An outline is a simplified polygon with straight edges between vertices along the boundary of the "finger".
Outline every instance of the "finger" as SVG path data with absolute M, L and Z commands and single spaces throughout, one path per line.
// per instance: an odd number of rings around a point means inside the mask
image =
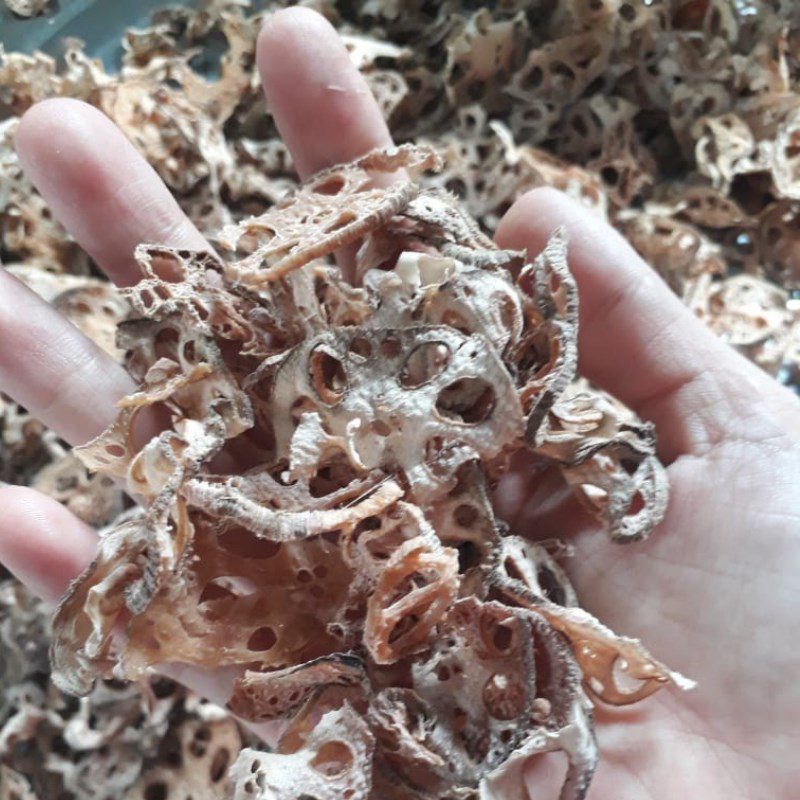
M 4 509 L 0 521 L 0 562 L 34 593 L 49 603 L 55 603 L 65 591 L 69 584 L 91 561 L 95 552 L 97 539 L 94 531 L 55 500 L 27 487 L 3 486 L 0 490 L 0 508 Z
M 352 160 L 375 148 L 391 145 L 391 137 L 379 107 L 362 76 L 353 64 L 341 39 L 325 18 L 310 9 L 295 7 L 281 10 L 269 16 L 260 33 L 257 45 L 257 61 L 268 107 L 273 115 L 278 129 L 291 154 L 300 177 L 304 179 L 325 167 Z
M 135 283 L 140 275 L 133 257 L 135 246 L 143 242 L 196 250 L 209 250 L 209 244 L 182 211 L 158 175 L 108 117 L 88 104 L 67 98 L 44 100 L 33 106 L 21 119 L 15 138 L 18 155 L 25 173 L 45 199 L 57 218 L 114 282 L 120 285 Z
M 134 383 L 123 368 L 34 292 L 4 270 L 0 269 L 0 388 L 70 444 L 82 444 L 97 435 L 115 418 L 117 400 L 135 389 Z
M 561 224 L 567 228 L 570 267 L 578 283 L 580 314 L 579 352 L 581 373 L 622 400 L 642 416 L 657 423 L 663 458 L 672 459 L 682 453 L 703 452 L 731 436 L 769 437 L 776 428 L 776 420 L 800 430 L 800 404 L 788 391 L 721 341 L 691 313 L 618 233 L 593 213 L 555 190 L 544 188 L 531 191 L 516 202 L 501 221 L 495 237 L 500 247 L 526 249 L 532 257 L 541 250 L 552 231 Z

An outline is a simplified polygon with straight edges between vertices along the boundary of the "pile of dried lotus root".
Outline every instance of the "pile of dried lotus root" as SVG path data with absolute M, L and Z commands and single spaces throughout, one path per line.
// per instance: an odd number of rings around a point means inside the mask
M 420 189 L 414 176 L 440 168 L 439 157 L 428 147 L 405 145 L 321 172 L 265 213 L 226 228 L 219 237 L 229 250 L 226 257 L 141 245 L 136 253 L 144 278 L 123 291 L 132 311 L 118 327 L 117 344 L 140 388 L 123 400 L 113 426 L 75 452 L 89 468 L 122 482 L 143 508 L 101 537 L 97 559 L 70 588 L 53 622 L 53 678 L 68 693 L 87 693 L 97 677 L 137 680 L 156 664 L 176 662 L 209 668 L 238 667 L 228 708 L 247 721 L 279 721 L 275 751 L 243 750 L 230 771 L 235 798 L 307 799 L 520 797 L 520 769 L 529 756 L 560 749 L 570 763 L 561 797 L 584 797 L 597 760 L 592 703 L 629 704 L 670 683 L 691 684 L 652 658 L 637 641 L 617 636 L 577 605 L 575 593 L 547 547 L 512 534 L 492 510 L 491 489 L 521 449 L 558 468 L 578 498 L 617 542 L 641 539 L 661 520 L 667 499 L 666 475 L 655 454 L 654 431 L 614 399 L 592 388 L 576 374 L 577 291 L 567 265 L 567 243 L 559 230 L 535 259 L 497 248 L 447 192 Z M 156 410 L 163 423 L 161 433 L 143 440 L 135 420 Z M 352 285 L 329 257 L 355 251 Z

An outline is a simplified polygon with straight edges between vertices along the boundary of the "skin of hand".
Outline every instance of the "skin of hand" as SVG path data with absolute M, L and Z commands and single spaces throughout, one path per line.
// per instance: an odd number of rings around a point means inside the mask
M 521 197 L 503 218 L 496 235 L 498 245 L 538 252 L 555 226 L 565 225 L 569 239 L 569 261 L 580 290 L 580 370 L 657 426 L 660 456 L 668 467 L 671 495 L 665 520 L 646 542 L 623 546 L 610 543 L 568 498 L 554 504 L 554 485 L 519 468 L 504 478 L 495 495 L 499 514 L 518 533 L 535 537 L 569 536 L 576 554 L 566 565 L 584 606 L 619 633 L 642 638 L 655 656 L 698 681 L 698 688 L 686 694 L 668 688 L 632 708 L 596 708 L 601 762 L 588 798 L 624 800 L 791 798 L 800 784 L 800 613 L 800 400 L 708 332 L 610 226 L 558 192 L 538 188 Z M 209 247 L 157 176 L 115 126 L 97 110 L 74 100 L 58 99 L 38 103 L 22 118 L 15 141 L 25 171 L 74 238 L 120 286 L 137 280 L 133 246 L 143 241 L 198 250 Z M 309 9 L 289 8 L 268 18 L 258 40 L 257 59 L 267 103 L 302 178 L 391 141 L 381 113 L 331 25 Z M 0 269 L 0 388 L 74 445 L 90 439 L 114 418 L 116 401 L 134 387 L 124 370 L 26 287 Z M 96 534 L 55 501 L 26 487 L 0 488 L 0 560 L 37 594 L 53 602 L 94 555 Z M 171 667 L 165 671 L 218 702 L 224 702 L 233 672 Z M 532 797 L 552 797 L 564 768 L 556 755 L 535 760 L 527 774 Z

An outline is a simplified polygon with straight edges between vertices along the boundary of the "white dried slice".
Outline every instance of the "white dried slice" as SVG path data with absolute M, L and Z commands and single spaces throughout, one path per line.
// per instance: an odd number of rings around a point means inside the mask
M 210 484 L 198 479 L 186 483 L 183 492 L 189 506 L 201 509 L 210 516 L 243 525 L 265 540 L 283 542 L 303 539 L 330 531 L 352 528 L 364 519 L 381 512 L 401 497 L 404 491 L 393 480 L 382 483 L 358 502 L 338 508 L 291 511 L 286 510 L 274 511 L 253 502 L 240 494 L 235 494 L 224 484 Z
M 372 755 L 374 748 L 374 739 L 366 724 L 350 705 L 346 704 L 338 710 L 325 713 L 299 749 L 292 752 L 269 753 L 244 749 L 231 769 L 230 775 L 234 790 L 234 800 L 297 800 L 304 796 L 324 800 L 340 800 L 344 797 L 354 800 L 367 800 L 371 786 Z
M 509 375 L 489 342 L 480 334 L 466 336 L 450 327 L 431 327 L 381 330 L 343 328 L 309 339 L 289 353 L 275 375 L 272 402 L 278 456 L 288 457 L 294 435 L 290 422 L 301 401 L 318 413 L 328 434 L 348 439 L 364 468 L 398 468 L 410 484 L 410 499 L 426 503 L 452 486 L 458 466 L 470 460 L 492 458 L 518 441 L 522 431 L 521 410 Z
M 348 165 L 330 168 L 311 178 L 300 191 L 261 216 L 224 231 L 220 240 L 233 251 L 245 247 L 252 251 L 250 255 L 228 267 L 228 276 L 234 280 L 256 288 L 273 281 L 315 259 L 330 253 L 361 238 L 402 210 L 417 193 L 416 185 L 402 178 L 383 188 L 376 185 L 376 175 L 400 170 L 415 171 L 436 167 L 438 160 L 434 152 L 424 148 L 405 146 L 388 151 L 375 151 Z

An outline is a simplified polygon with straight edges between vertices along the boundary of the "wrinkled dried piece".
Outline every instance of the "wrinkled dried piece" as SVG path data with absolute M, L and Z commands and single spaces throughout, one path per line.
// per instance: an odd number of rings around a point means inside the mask
M 604 523 L 612 538 L 618 541 L 628 541 L 643 538 L 662 520 L 666 509 L 668 488 L 666 475 L 655 453 L 655 440 L 652 424 L 639 421 L 631 411 L 609 396 L 580 381 L 566 388 L 557 403 L 552 406 L 537 433 L 537 452 L 557 460 L 565 478 L 583 505 Z
M 575 592 L 561 568 L 543 547 L 513 536 L 501 538 L 495 557 L 496 563 L 491 580 L 504 597 L 541 615 L 557 630 L 566 635 L 572 647 L 575 660 L 581 669 L 586 690 L 603 701 L 615 705 L 626 705 L 643 699 L 670 681 L 683 688 L 692 688 L 692 682 L 653 659 L 637 640 L 616 635 L 587 612 L 577 607 Z
M 293 715 L 303 705 L 318 696 L 328 686 L 358 686 L 366 683 L 367 677 L 363 663 L 359 658 L 345 654 L 334 654 L 310 661 L 303 664 L 269 672 L 248 671 L 235 682 L 228 705 L 231 711 L 244 718 L 259 721 Z
M 259 286 L 277 279 L 314 259 L 328 254 L 362 237 L 388 220 L 403 209 L 417 192 L 416 185 L 401 177 L 385 189 L 375 185 L 376 174 L 407 170 L 412 172 L 435 167 L 439 160 L 434 152 L 424 148 L 404 146 L 390 151 L 369 154 L 350 165 L 335 167 L 318 174 L 297 193 L 260 217 L 243 222 L 237 227 L 222 231 L 221 238 L 224 244 L 231 249 L 246 247 L 254 252 L 229 267 L 229 276 L 246 285 Z
M 345 796 L 354 800 L 367 800 L 371 785 L 371 763 L 374 746 L 374 739 L 367 725 L 349 705 L 345 704 L 341 709 L 329 712 L 322 717 L 299 749 L 291 752 L 266 753 L 244 749 L 231 770 L 235 800 L 295 800 L 304 796 L 324 800 L 339 800 Z

